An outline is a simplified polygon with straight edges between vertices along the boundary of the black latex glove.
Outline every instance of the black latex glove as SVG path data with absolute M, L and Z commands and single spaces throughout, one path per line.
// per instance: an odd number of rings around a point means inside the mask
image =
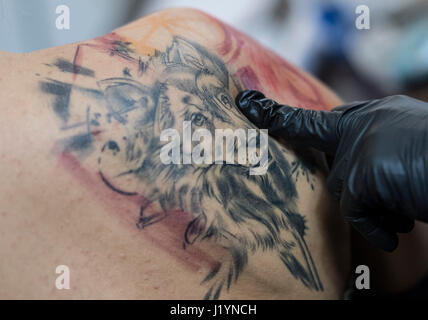
M 272 100 L 265 98 L 261 92 L 247 90 L 240 93 L 236 99 L 237 106 L 257 127 L 267 129 L 272 136 L 282 137 L 293 143 L 313 147 L 333 157 L 331 168 L 327 181 L 328 190 L 340 201 L 340 211 L 351 225 L 367 239 L 384 250 L 393 251 L 398 245 L 397 232 L 408 232 L 414 227 L 414 220 L 428 221 L 428 103 L 404 96 L 392 96 L 377 100 L 350 103 L 328 111 L 307 110 L 278 104 Z

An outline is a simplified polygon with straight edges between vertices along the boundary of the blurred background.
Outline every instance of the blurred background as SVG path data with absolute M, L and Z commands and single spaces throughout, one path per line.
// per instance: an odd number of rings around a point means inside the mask
M 428 101 L 428 0 L 389 0 L 385 1 L 371 0 L 238 0 L 86 0 L 0 0 L 0 50 L 22 53 L 100 36 L 130 21 L 167 7 L 191 7 L 203 10 L 248 34 L 296 65 L 317 76 L 335 90 L 345 101 L 369 99 L 398 93 L 410 95 Z M 70 9 L 70 30 L 58 30 L 55 26 L 56 6 L 66 4 Z M 370 10 L 370 30 L 357 30 L 355 20 L 360 15 L 355 12 L 357 5 L 367 5 Z

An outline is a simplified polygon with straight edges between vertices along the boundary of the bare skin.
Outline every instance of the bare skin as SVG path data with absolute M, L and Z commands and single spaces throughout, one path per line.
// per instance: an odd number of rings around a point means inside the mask
M 269 139 L 269 151 L 274 160 L 265 177 L 268 185 L 239 172 L 233 167 L 219 164 L 198 180 L 195 174 L 203 169 L 196 166 L 180 177 L 174 166 L 172 179 L 152 155 L 159 151 L 146 141 L 159 142 L 159 131 L 171 127 L 182 133 L 181 123 L 188 115 L 195 125 L 209 129 L 253 127 L 238 112 L 233 101 L 239 89 L 259 89 L 277 101 L 306 108 L 327 109 L 342 103 L 332 92 L 315 79 L 299 70 L 245 36 L 201 12 L 187 9 L 171 9 L 140 19 L 106 36 L 89 41 L 20 55 L 0 52 L 0 163 L 2 182 L 0 186 L 0 253 L 3 258 L 0 267 L 0 298 L 65 298 L 198 299 L 202 298 L 261 299 L 335 299 L 341 297 L 349 270 L 349 233 L 325 187 L 325 166 L 322 156 L 311 153 L 314 164 L 307 164 L 300 152 Z M 55 267 L 66 264 L 71 270 L 71 290 L 56 290 Z M 274 184 L 276 177 L 282 177 L 283 185 Z

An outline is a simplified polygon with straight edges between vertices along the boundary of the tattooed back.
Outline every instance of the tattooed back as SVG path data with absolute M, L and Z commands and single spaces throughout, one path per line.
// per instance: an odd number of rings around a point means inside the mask
M 1 250 L 10 263 L 0 263 L 0 293 L 1 297 L 159 298 L 338 298 L 342 292 L 347 274 L 348 248 L 347 230 L 325 188 L 325 165 L 322 155 L 268 139 L 266 173 L 249 174 L 261 164 L 238 160 L 240 148 L 255 143 L 257 155 L 263 154 L 261 136 L 248 137 L 252 126 L 237 110 L 233 100 L 238 91 L 245 88 L 260 89 L 282 102 L 308 108 L 329 108 L 341 102 L 320 83 L 245 36 L 209 16 L 194 10 L 172 9 L 144 18 L 94 40 L 22 55 L 0 53 L 0 112 L 2 184 L 0 188 Z M 219 129 L 242 130 L 245 140 L 231 139 L 232 161 L 214 162 L 215 138 Z M 56 290 L 55 285 L 55 268 L 59 265 L 67 265 L 72 273 L 71 290 Z M 197 164 L 192 157 L 197 146 L 199 158 L 212 149 L 212 157 Z M 173 149 L 179 152 L 179 163 L 164 163 L 162 155 L 172 158 Z M 200 132 L 202 139 L 185 140 L 189 133 Z M 168 139 L 161 138 L 165 132 L 172 132 Z M 220 147 L 227 154 L 227 144 Z

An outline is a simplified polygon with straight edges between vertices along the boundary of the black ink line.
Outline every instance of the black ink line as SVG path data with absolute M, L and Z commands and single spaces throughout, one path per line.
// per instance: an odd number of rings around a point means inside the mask
M 61 70 L 63 72 L 77 74 L 90 77 L 95 77 L 95 73 L 93 70 L 76 65 L 64 59 L 60 58 L 59 58 L 52 64 Z
M 129 192 L 123 191 L 113 186 L 104 176 L 100 170 L 99 173 L 99 174 L 103 182 L 112 190 L 120 194 L 127 196 L 134 196 L 139 194 L 135 192 Z

